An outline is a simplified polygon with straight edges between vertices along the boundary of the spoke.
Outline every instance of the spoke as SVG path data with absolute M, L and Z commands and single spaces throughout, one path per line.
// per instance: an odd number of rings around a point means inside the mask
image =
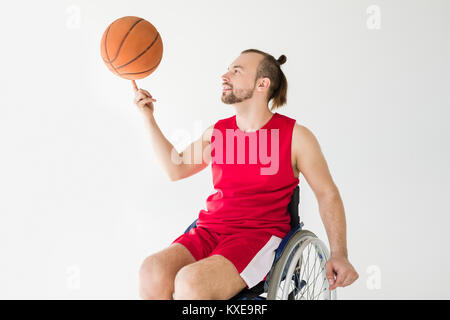
M 316 262 L 318 257 L 319 256 L 315 255 L 314 266 L 313 264 L 314 272 L 315 275 L 315 272 L 316 268 L 315 270 Z M 315 286 L 313 286 L 312 294 L 314 297 L 314 290 Z M 317 249 L 315 246 L 315 250 L 317 251 Z
M 306 291 L 306 293 L 309 300 L 310 297 L 308 289 L 312 286 L 313 290 L 313 291 L 312 295 L 314 299 L 314 295 L 315 281 L 316 281 L 318 276 L 322 274 L 323 275 L 324 270 L 324 266 L 322 266 L 319 270 L 319 274 L 318 272 L 316 276 L 315 274 L 314 280 L 311 282 L 310 282 L 308 277 L 308 281 L 307 284 L 304 288 L 304 292 L 302 294 L 302 298 Z M 323 287 L 324 282 L 326 278 L 323 278 L 321 288 Z M 317 262 L 318 254 L 314 263 L 314 270 L 315 268 L 316 260 Z
M 283 296 L 286 289 L 289 290 L 290 286 L 289 287 L 290 283 L 288 281 L 288 277 L 287 273 L 289 268 L 289 266 L 286 262 L 286 264 L 282 269 L 282 273 L 285 273 L 285 277 L 283 285 L 282 284 L 283 281 L 280 281 L 279 287 L 280 291 L 280 296 L 279 294 L 280 300 L 283 299 Z M 292 259 L 295 254 L 295 249 L 299 247 L 297 246 L 296 245 L 289 255 L 289 256 L 287 260 L 288 262 L 290 259 L 292 264 Z M 278 297 L 278 293 L 277 291 L 277 295 Z
M 318 297 L 322 294 L 328 289 L 324 288 L 322 288 L 324 289 L 320 291 L 315 297 Z
M 310 281 L 311 277 L 311 276 L 315 276 L 313 274 L 313 270 L 311 267 L 308 274 L 308 283 L 309 281 L 310 285 L 313 285 L 313 282 Z M 311 250 L 312 246 L 310 243 L 308 246 L 308 261 L 310 260 L 311 256 Z M 308 299 L 312 298 L 310 294 L 308 290 Z M 309 268 L 309 265 L 308 266 Z
M 305 277 L 307 272 L 307 264 L 308 260 L 306 258 L 306 261 L 306 263 L 302 265 L 304 266 L 303 270 L 301 270 L 300 278 L 303 279 L 307 278 Z M 304 286 L 300 292 L 302 291 L 305 292 L 304 288 L 307 286 Z M 303 260 L 305 260 L 305 259 L 303 259 L 303 255 L 304 253 L 302 252 L 302 260 Z M 305 279 L 306 283 L 307 285 L 308 283 Z M 303 298 L 303 293 L 302 296 Z
M 324 289 L 323 286 L 324 286 L 325 282 L 325 278 L 326 280 L 325 276 L 323 279 L 322 277 L 322 285 L 320 286 L 320 290 L 318 294 L 314 297 L 317 297 L 325 291 L 327 290 L 326 286 Z M 316 276 L 318 276 L 322 274 L 323 277 L 323 267 L 322 269 L 322 273 L 320 273 Z M 316 277 L 315 282 L 317 278 L 318 277 Z M 323 287 L 323 290 L 322 289 Z
M 322 281 L 321 290 L 319 294 L 325 292 L 327 289 L 329 292 L 329 285 L 327 280 L 326 282 L 326 273 L 325 275 L 323 274 L 324 272 L 325 265 L 327 261 L 325 261 L 325 256 L 323 251 L 320 251 L 319 254 L 321 255 L 322 275 L 323 276 Z M 324 286 L 325 284 L 325 288 Z M 327 286 L 328 284 L 328 288 Z M 323 287 L 323 291 L 322 289 Z M 331 296 L 330 297 L 331 299 Z
M 319 294 L 317 295 L 319 295 L 327 290 L 327 287 L 324 287 L 325 281 L 326 278 L 323 278 L 321 287 L 320 287 L 321 289 Z
M 304 279 L 305 278 L 306 270 L 307 270 L 306 265 L 305 266 L 302 271 L 301 278 Z M 303 258 L 303 254 L 302 252 L 302 256 Z
M 309 283 L 310 276 L 309 267 L 310 248 L 308 245 L 307 261 L 306 267 L 307 273 L 307 283 Z M 309 300 L 309 295 L 307 291 L 307 297 Z
M 312 284 L 313 286 L 314 282 L 312 282 L 311 283 L 310 282 L 308 286 L 307 284 L 307 288 L 309 288 Z M 314 281 L 318 278 L 317 277 L 322 273 L 318 273 L 314 279 Z M 323 272 L 323 267 L 322 270 Z

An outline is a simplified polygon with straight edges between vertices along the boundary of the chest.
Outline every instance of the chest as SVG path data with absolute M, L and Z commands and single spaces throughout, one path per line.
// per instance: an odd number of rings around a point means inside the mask
M 287 131 L 277 130 L 261 134 L 256 134 L 244 137 L 234 137 L 235 133 L 215 135 L 211 145 L 211 157 L 213 164 L 213 179 L 214 185 L 221 184 L 232 186 L 249 183 L 259 185 L 265 185 L 268 187 L 272 184 L 277 185 L 284 179 L 288 179 L 293 176 L 298 179 L 299 174 L 296 163 L 296 153 L 294 140 L 289 136 Z

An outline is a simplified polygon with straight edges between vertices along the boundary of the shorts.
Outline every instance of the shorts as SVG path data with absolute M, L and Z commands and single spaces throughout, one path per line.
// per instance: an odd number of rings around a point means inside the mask
M 251 230 L 240 233 L 232 234 L 220 234 L 203 227 L 190 228 L 188 232 L 175 239 L 172 243 L 178 243 L 184 245 L 190 252 L 196 261 L 214 255 L 221 255 L 230 261 L 234 265 L 242 279 L 244 280 L 248 288 L 252 288 L 260 282 L 265 280 L 272 266 L 275 256 L 275 252 L 282 240 L 281 238 L 264 231 L 257 231 Z

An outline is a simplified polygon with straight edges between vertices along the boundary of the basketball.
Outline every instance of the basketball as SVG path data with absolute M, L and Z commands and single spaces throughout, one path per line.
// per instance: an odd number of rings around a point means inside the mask
M 132 80 L 143 79 L 155 71 L 161 61 L 163 53 L 163 45 L 161 37 L 157 29 L 149 22 L 144 19 L 133 16 L 125 16 L 112 22 L 104 32 L 101 41 L 101 55 L 104 62 L 111 72 L 125 79 Z

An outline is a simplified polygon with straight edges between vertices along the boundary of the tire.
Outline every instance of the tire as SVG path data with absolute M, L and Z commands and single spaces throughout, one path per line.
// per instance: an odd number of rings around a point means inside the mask
M 267 300 L 278 300 L 282 299 L 297 300 L 298 296 L 306 300 L 315 300 L 315 294 L 318 293 L 318 297 L 327 300 L 336 300 L 336 290 L 329 292 L 329 285 L 326 279 L 325 263 L 329 258 L 328 250 L 324 243 L 313 233 L 307 230 L 299 230 L 290 238 L 280 258 L 276 263 L 269 280 L 269 285 L 267 295 Z M 309 259 L 311 252 L 311 248 L 313 248 L 314 265 L 314 272 L 316 272 L 316 264 L 319 260 L 319 265 L 317 268 L 317 275 L 309 273 L 305 274 L 309 266 Z M 302 278 L 307 275 L 309 283 Z M 316 292 L 316 286 L 320 285 L 320 289 Z M 308 255 L 305 260 L 304 254 Z M 283 285 L 280 283 L 285 280 Z M 309 292 L 312 285 L 311 293 Z

